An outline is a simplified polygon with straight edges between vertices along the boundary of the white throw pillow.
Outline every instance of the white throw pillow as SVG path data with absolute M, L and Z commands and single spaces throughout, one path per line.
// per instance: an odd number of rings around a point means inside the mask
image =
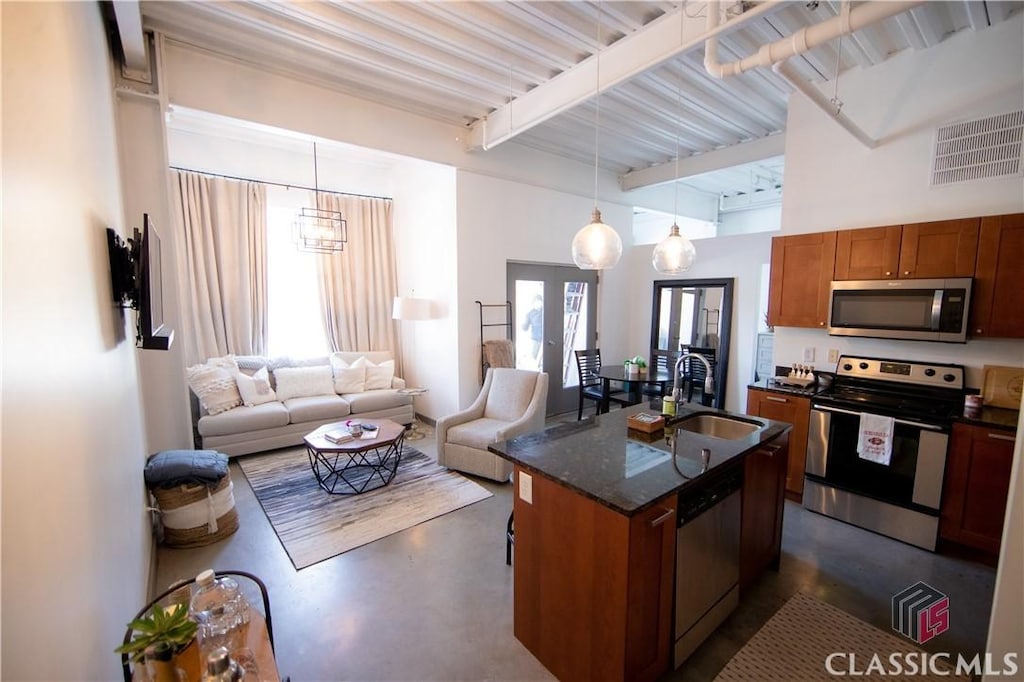
M 244 405 L 252 407 L 258 405 L 277 400 L 277 396 L 270 384 L 268 369 L 264 366 L 259 369 L 251 376 L 247 375 L 240 371 L 235 376 L 239 391 Z
M 363 392 L 365 390 L 366 374 L 365 364 L 358 364 L 358 360 L 351 365 L 342 359 L 339 353 L 335 353 L 330 356 L 330 361 L 333 375 L 335 392 L 339 394 Z
M 188 384 L 198 398 L 203 408 L 212 416 L 241 405 L 242 400 L 235 377 L 239 370 L 233 356 L 229 355 L 219 358 L 212 358 L 204 364 L 188 367 L 186 371 Z
M 390 389 L 395 370 L 395 365 L 394 360 L 389 360 L 375 364 L 362 356 L 353 365 L 357 364 L 361 361 L 365 362 L 366 372 L 366 379 L 365 390 Z
M 276 382 L 277 400 L 284 401 L 292 398 L 335 394 L 332 371 L 330 365 L 322 365 L 320 366 L 281 368 L 274 371 Z

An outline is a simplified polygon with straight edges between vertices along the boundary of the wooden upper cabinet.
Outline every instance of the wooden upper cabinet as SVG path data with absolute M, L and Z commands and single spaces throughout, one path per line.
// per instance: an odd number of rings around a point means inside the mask
M 895 279 L 899 270 L 899 263 L 902 225 L 860 229 L 842 230 L 837 232 L 836 258 L 834 280 L 864 280 Z
M 776 237 L 772 239 L 768 318 L 771 326 L 824 328 L 827 324 L 830 287 L 835 264 L 837 232 L 828 232 Z
M 975 265 L 978 246 L 980 218 L 969 218 L 912 224 L 905 224 L 902 229 L 898 278 L 926 278 L 971 277 L 975 275 Z
M 1024 307 L 1024 223 L 1024 214 L 982 217 L 973 293 L 973 305 L 971 313 L 971 334 L 975 337 L 1024 338 L 1024 315 L 1020 314 Z

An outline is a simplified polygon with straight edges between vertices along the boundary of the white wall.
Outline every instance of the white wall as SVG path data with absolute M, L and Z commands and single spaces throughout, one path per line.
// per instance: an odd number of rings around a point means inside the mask
M 96 3 L 2 3 L 3 202 L 2 567 L 2 678 L 14 680 L 119 680 L 119 660 L 112 650 L 124 634 L 125 625 L 144 601 L 151 556 L 142 471 L 146 449 L 136 364 L 133 327 L 118 316 L 112 303 L 105 233 L 107 225 L 126 235 L 118 170 L 115 117 L 104 30 Z
M 426 162 L 408 160 L 397 164 L 394 175 L 394 221 L 399 295 L 430 299 L 433 303 L 438 319 L 400 322 L 404 376 L 408 385 L 428 388 L 428 393 L 415 398 L 416 412 L 434 420 L 459 409 L 458 382 L 458 339 L 457 334 L 458 304 L 457 287 L 456 172 L 454 168 Z
M 623 260 L 628 269 L 629 310 L 628 339 L 629 348 L 641 348 L 644 356 L 649 353 L 653 290 L 654 280 L 678 279 L 735 278 L 728 374 L 726 384 L 725 410 L 745 412 L 746 387 L 753 379 L 754 348 L 756 340 L 761 271 L 761 266 L 769 261 L 771 233 L 759 233 L 694 241 L 697 257 L 689 271 L 677 277 L 667 277 L 655 271 L 651 263 L 652 247 L 647 245 L 629 248 Z
M 517 261 L 571 265 L 571 242 L 576 232 L 589 222 L 594 199 L 460 170 L 457 175 L 458 213 L 458 315 L 460 406 L 466 407 L 480 391 L 480 321 L 475 299 L 487 304 L 504 302 L 508 297 L 506 290 L 506 262 Z M 602 272 L 598 288 L 598 334 L 602 355 L 610 358 L 636 355 L 629 346 L 627 325 L 623 324 L 631 308 L 629 293 L 630 272 L 624 257 L 617 267 Z M 614 227 L 623 239 L 624 251 L 629 249 L 632 211 L 630 207 L 600 202 L 604 222 Z

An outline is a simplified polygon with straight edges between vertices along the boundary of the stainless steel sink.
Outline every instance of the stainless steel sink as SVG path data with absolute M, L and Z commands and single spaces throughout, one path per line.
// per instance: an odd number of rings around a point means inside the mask
M 675 424 L 676 428 L 699 434 L 727 440 L 737 440 L 742 439 L 762 429 L 763 425 L 756 422 L 709 414 L 697 414 L 683 419 Z

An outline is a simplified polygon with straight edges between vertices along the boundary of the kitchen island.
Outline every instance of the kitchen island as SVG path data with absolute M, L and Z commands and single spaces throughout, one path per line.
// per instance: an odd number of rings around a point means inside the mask
M 703 582 L 719 573 L 701 552 L 676 551 L 677 511 L 692 512 L 691 501 L 704 490 L 718 490 L 733 479 L 742 487 L 735 500 L 738 545 L 730 564 L 739 571 L 738 584 L 712 609 L 727 615 L 745 586 L 779 559 L 788 424 L 700 407 L 683 407 L 664 432 L 650 435 L 627 429 L 627 416 L 641 412 L 657 412 L 660 405 L 636 406 L 576 422 L 556 425 L 542 432 L 495 444 L 489 449 L 514 464 L 515 497 L 514 630 L 516 637 L 560 680 L 653 680 L 667 672 L 674 658 L 677 665 L 719 624 L 720 618 L 699 622 L 679 638 L 675 624 L 679 618 L 674 593 L 703 590 Z M 721 416 L 750 426 L 752 433 L 724 438 L 684 430 L 683 424 L 698 414 Z M 705 466 L 700 451 L 711 450 Z M 692 561 L 702 569 L 689 570 Z

